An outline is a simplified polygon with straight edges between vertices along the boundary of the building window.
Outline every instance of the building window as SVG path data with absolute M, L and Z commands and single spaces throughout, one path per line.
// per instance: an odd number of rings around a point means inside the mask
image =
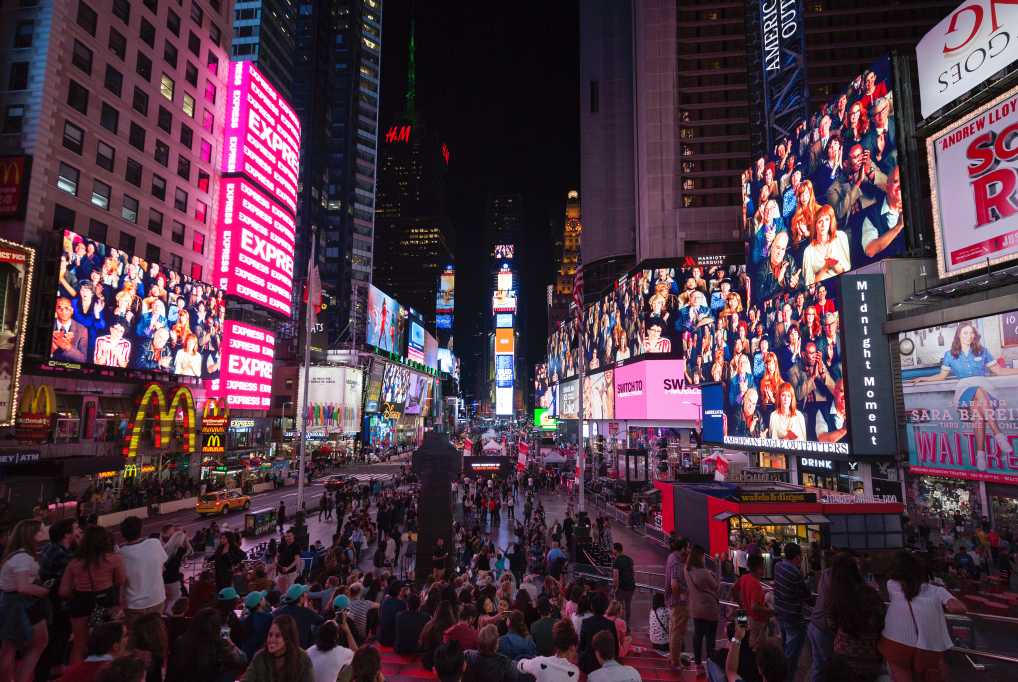
M 111 173 L 114 171 L 115 155 L 115 151 L 113 147 L 99 140 L 97 144 L 97 151 L 96 164 L 101 168 Z
M 75 221 L 76 215 L 75 211 L 56 203 L 54 212 L 53 227 L 54 231 L 75 231 Z
M 111 186 L 96 179 L 93 183 L 93 190 L 91 202 L 94 205 L 104 210 L 109 210 L 110 199 L 111 195 Z
M 57 185 L 58 188 L 77 197 L 78 184 L 80 174 L 79 170 L 72 167 L 64 163 L 60 163 L 60 166 Z
M 209 0 L 210 5 L 217 14 L 221 14 L 221 9 L 220 0 Z
M 292 391 L 293 387 L 293 383 L 294 383 L 292 378 L 286 378 L 285 383 L 285 390 L 288 391 Z M 285 404 L 284 402 L 284 406 L 279 406 L 284 408 Z
M 126 50 L 127 44 L 126 37 L 111 27 L 110 31 L 108 47 L 111 52 L 122 61 L 126 59 Z
M 85 87 L 73 80 L 70 80 L 69 84 L 68 105 L 80 113 L 87 115 L 89 92 Z
M 139 50 L 137 60 L 136 72 L 149 82 L 151 81 L 152 65 L 152 61 L 142 53 Z
M 180 33 L 181 21 L 180 17 L 171 9 L 168 9 L 167 18 L 167 26 L 175 36 L 179 37 Z
M 189 31 L 188 48 L 196 57 L 200 57 L 200 47 L 201 43 L 200 39 L 193 31 Z
M 123 75 L 109 64 L 107 64 L 106 67 L 105 80 L 104 84 L 106 89 L 119 97 L 121 96 L 123 79 Z
M 75 39 L 73 47 L 71 63 L 88 75 L 91 75 L 93 56 L 93 52 Z
M 6 109 L 3 134 L 19 134 L 22 132 L 24 116 L 24 105 L 8 105 Z
M 161 259 L 161 250 L 156 244 L 149 243 L 146 247 L 146 251 L 145 260 L 150 263 L 158 263 Z
M 135 85 L 133 99 L 133 108 L 144 116 L 147 116 L 147 113 L 149 101 L 149 95 L 137 86 Z
M 151 192 L 152 196 L 162 201 L 165 201 L 166 189 L 166 180 L 158 175 L 153 174 L 152 185 Z
M 89 226 L 88 235 L 90 239 L 104 243 L 106 242 L 108 230 L 108 226 L 106 224 L 94 219 L 89 219 Z
M 193 119 L 194 118 L 195 104 L 195 99 L 190 95 L 185 92 L 183 95 L 183 103 L 182 108 L 185 115 Z
M 208 205 L 199 200 L 196 200 L 195 218 L 203 224 L 206 224 Z M 202 250 L 198 253 L 204 253 L 203 248 L 204 241 L 202 236 Z M 197 245 L 198 236 L 196 232 L 195 244 Z
M 87 4 L 79 0 L 76 23 L 93 37 L 96 35 L 97 20 L 97 13 Z
M 210 38 L 213 43 L 216 47 L 220 47 L 221 36 L 221 32 L 219 28 L 214 23 L 210 23 Z
M 144 151 L 145 143 L 145 130 L 143 127 L 132 121 L 131 124 L 129 138 L 129 143 L 140 151 Z
M 191 277 L 196 280 L 201 280 L 203 271 L 201 264 L 193 263 L 191 267 Z
M 163 214 L 155 209 L 150 209 L 150 215 L 148 225 L 148 230 L 151 232 L 161 236 L 163 227 Z
M 201 233 L 195 230 L 193 238 L 193 243 L 192 248 L 194 252 L 204 255 L 204 246 L 205 236 Z
M 158 7 L 157 0 L 142 0 L 144 6 L 150 10 L 154 15 L 158 15 Z
M 177 272 L 181 272 L 183 268 L 183 263 L 181 255 L 171 254 L 170 257 L 170 269 Z
M 171 241 L 180 245 L 184 245 L 185 226 L 181 223 L 177 221 L 173 221 L 172 228 Z
M 26 90 L 28 85 L 29 63 L 27 62 L 11 63 L 8 86 L 8 90 L 13 91 Z
M 175 81 L 166 74 L 163 74 L 161 81 L 161 85 L 160 90 L 162 95 L 169 100 L 172 101 L 174 95 Z
M 198 177 L 198 186 L 199 190 L 207 194 L 209 190 L 210 177 L 209 173 L 203 170 L 199 170 Z
M 65 120 L 62 145 L 66 148 L 78 155 L 82 155 L 84 133 L 83 129 Z
M 135 237 L 121 230 L 118 248 L 122 251 L 132 254 L 134 253 L 136 240 Z
M 129 183 L 139 188 L 141 187 L 142 179 L 142 168 L 141 164 L 131 159 L 128 159 L 126 169 L 125 180 Z
M 129 25 L 131 6 L 129 0 L 113 0 L 113 15 L 122 21 L 125 25 Z
M 198 80 L 198 68 L 188 61 L 185 68 L 185 81 L 196 88 Z
M 166 40 L 164 44 L 164 61 L 173 68 L 177 68 L 178 54 L 178 50 L 170 41 Z
M 170 111 L 161 106 L 158 108 L 158 120 L 157 124 L 159 128 L 163 130 L 167 133 L 171 133 L 172 123 L 172 115 Z
M 179 153 L 178 159 L 177 175 L 187 181 L 189 181 L 190 175 L 190 160 L 183 155 Z
M 216 86 L 211 80 L 207 80 L 205 91 L 205 99 L 211 103 L 215 105 L 216 93 Z
M 155 37 L 155 27 L 143 17 L 141 23 L 140 32 L 139 34 L 141 39 L 150 47 L 154 47 Z
M 179 139 L 181 144 L 189 150 L 192 148 L 193 138 L 193 131 L 189 128 L 187 126 L 181 125 L 180 130 L 180 135 Z
M 218 74 L 218 68 L 219 62 L 218 57 L 214 54 L 212 50 L 209 50 L 208 53 L 207 68 L 214 74 Z
M 108 104 L 103 101 L 101 114 L 100 125 L 107 130 L 115 134 L 118 132 L 119 113 L 117 109 Z
M 190 15 L 191 19 L 197 24 L 199 28 L 203 25 L 203 11 L 196 1 L 192 0 Z
M 212 149 L 211 143 L 203 139 L 201 145 L 201 149 L 200 156 L 202 160 L 208 163 L 211 163 Z
M 186 191 L 178 187 L 175 191 L 174 208 L 179 211 L 185 213 L 187 212 L 188 194 Z
M 123 199 L 122 218 L 132 223 L 137 224 L 139 208 L 139 203 L 137 199 L 124 195 Z
M 203 128 L 208 132 L 213 132 L 214 122 L 214 116 L 212 112 L 207 109 L 205 109 L 203 117 Z
M 157 139 L 155 145 L 154 158 L 156 162 L 165 167 L 168 167 L 169 147 L 167 143 Z
M 33 45 L 34 33 L 34 21 L 19 21 L 16 25 L 13 48 L 16 49 L 28 48 Z

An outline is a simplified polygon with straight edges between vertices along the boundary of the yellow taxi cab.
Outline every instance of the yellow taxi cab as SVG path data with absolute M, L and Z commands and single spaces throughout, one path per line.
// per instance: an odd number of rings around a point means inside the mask
M 203 517 L 209 514 L 227 514 L 234 509 L 248 510 L 252 504 L 250 498 L 237 490 L 210 492 L 201 496 L 196 506 L 197 513 Z

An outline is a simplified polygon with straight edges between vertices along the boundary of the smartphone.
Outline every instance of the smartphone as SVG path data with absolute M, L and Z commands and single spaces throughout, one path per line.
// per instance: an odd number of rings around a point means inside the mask
M 230 626 L 222 626 L 220 630 L 220 637 L 225 640 L 229 638 L 230 634 Z
M 736 625 L 741 628 L 748 628 L 748 624 L 749 626 L 747 611 L 744 609 L 740 609 L 736 611 Z

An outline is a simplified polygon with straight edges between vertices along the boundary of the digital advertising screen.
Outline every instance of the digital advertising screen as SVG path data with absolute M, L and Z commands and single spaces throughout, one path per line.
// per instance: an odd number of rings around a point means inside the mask
M 437 314 L 436 317 L 436 327 L 440 329 L 453 329 L 453 316 L 448 314 Z
M 1018 410 L 1018 312 L 1008 312 L 900 334 L 898 343 L 908 442 L 910 471 L 914 473 L 996 482 L 1018 483 Z
M 615 419 L 615 395 L 614 380 L 615 370 L 609 369 L 595 374 L 585 374 L 583 378 L 583 410 L 585 419 Z
M 222 178 L 220 189 L 218 240 L 219 250 L 215 260 L 217 285 L 227 294 L 237 296 L 289 317 L 291 313 L 290 299 L 293 286 L 295 225 L 293 217 L 276 203 L 272 201 L 251 181 L 242 177 Z
M 403 354 L 406 343 L 407 320 L 408 312 L 393 299 L 382 292 L 372 285 L 369 285 L 367 318 L 366 327 L 366 339 L 367 343 L 386 351 Z
M 376 358 L 372 363 L 371 371 L 368 380 L 367 393 L 365 401 L 365 412 L 370 413 L 374 413 L 378 411 L 380 398 L 383 374 L 387 363 Z
M 546 361 L 535 364 L 534 377 L 534 385 L 535 405 L 539 408 L 547 408 L 552 407 L 546 401 L 546 396 L 548 393 L 549 388 L 548 365 Z
M 514 356 L 510 354 L 495 354 L 495 377 L 496 387 L 512 388 L 514 375 L 513 372 L 513 366 Z
M 408 368 L 387 362 L 383 374 L 381 392 L 378 412 L 386 419 L 398 418 L 403 414 L 410 387 L 411 373 Z
M 454 313 L 455 272 L 453 266 L 449 265 L 444 270 L 439 278 L 439 286 L 437 294 L 436 307 L 436 312 L 441 313 Z
M 557 385 L 558 390 L 557 394 L 558 402 L 558 409 L 556 416 L 563 419 L 578 419 L 579 405 L 579 382 L 578 377 Z
M 493 312 L 516 312 L 516 294 L 515 290 L 507 290 L 509 291 L 498 290 L 493 295 L 492 300 Z
M 420 415 L 426 406 L 429 381 L 427 377 L 419 374 L 411 373 L 405 409 L 405 414 L 409 414 Z
M 685 360 L 667 359 L 649 359 L 615 368 L 614 375 L 615 412 L 611 418 L 624 419 L 658 419 L 694 421 L 700 419 L 701 409 L 700 387 L 687 382 Z
M 494 248 L 493 255 L 495 259 L 512 259 L 514 254 L 514 245 L 508 244 L 510 245 L 496 245 Z
M 309 377 L 307 398 L 308 402 L 306 417 L 308 430 L 324 431 L 331 434 L 356 433 L 360 430 L 360 406 L 363 383 L 363 371 L 352 367 L 326 366 L 311 366 L 308 371 Z M 304 403 L 304 369 L 300 368 L 298 374 L 298 394 L 297 401 L 298 411 Z M 298 427 L 302 424 L 302 420 L 298 419 Z
M 496 328 L 501 329 L 514 327 L 513 319 L 514 317 L 512 313 L 500 313 L 495 315 L 496 321 Z
M 24 346 L 26 337 L 25 328 L 33 276 L 35 251 L 30 248 L 4 240 L 0 240 L 0 308 L 4 313 L 0 321 L 0 424 L 14 426 Z M 22 415 L 31 413 L 22 408 L 18 410 Z
M 295 215 L 300 151 L 300 122 L 294 111 L 263 77 L 251 61 L 241 61 L 230 64 L 225 123 L 222 171 L 229 174 L 242 173 L 260 185 L 263 190 Z
M 577 374 L 578 370 L 577 364 L 579 352 L 576 346 L 576 329 L 573 320 L 565 320 L 549 336 L 547 344 L 547 356 L 549 384 L 556 384 Z
M 495 353 L 513 353 L 515 348 L 514 343 L 515 337 L 513 328 L 501 328 L 496 329 L 495 342 Z
M 223 292 L 207 284 L 70 231 L 65 230 L 57 286 L 57 296 L 50 357 L 50 364 L 92 365 L 157 372 L 208 379 L 219 379 L 223 336 Z
M 228 406 L 236 408 L 266 410 L 271 408 L 273 363 L 275 337 L 273 333 L 256 327 L 227 319 L 223 327 L 223 346 L 221 352 L 220 377 L 206 382 L 206 394 L 211 397 L 226 397 Z
M 416 319 L 411 317 L 409 321 L 410 322 L 407 349 L 407 357 L 411 360 L 423 364 L 425 360 L 425 337 L 426 333 L 421 323 Z
M 437 348 L 437 354 L 438 370 L 451 376 L 454 371 L 454 357 L 451 350 L 443 348 Z
M 542 408 L 536 408 L 534 411 L 534 425 L 542 430 L 553 431 L 557 429 L 557 420 L 554 416 L 550 414 L 548 409 Z
M 724 401 L 724 387 L 721 383 L 702 384 L 701 389 L 702 415 L 701 419 L 702 425 L 702 438 L 704 443 L 724 443 L 725 424 Z
M 438 369 L 438 342 L 436 338 L 429 333 L 425 331 L 425 341 L 424 364 L 431 369 Z
M 513 388 L 509 387 L 495 387 L 496 415 L 501 416 L 511 416 L 513 413 Z

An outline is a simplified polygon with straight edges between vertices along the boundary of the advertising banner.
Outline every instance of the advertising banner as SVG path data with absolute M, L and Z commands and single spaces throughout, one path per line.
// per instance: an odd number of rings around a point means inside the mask
M 382 292 L 372 285 L 369 285 L 366 337 L 367 343 L 386 351 L 402 354 L 405 349 L 406 339 L 407 313 L 405 309 L 393 299 Z
M 291 213 L 295 214 L 300 150 L 300 122 L 292 108 L 275 91 L 250 61 L 238 61 L 229 65 L 230 69 L 222 169 L 223 173 L 242 173 L 259 184 L 266 193 L 287 208 Z
M 699 387 L 687 385 L 685 374 L 686 364 L 684 360 L 674 360 L 656 359 L 618 367 L 615 371 L 615 419 L 648 419 L 696 421 L 700 418 L 701 400 Z
M 429 333 L 425 331 L 425 341 L 424 364 L 428 367 L 436 370 L 439 368 L 438 357 L 439 348 L 437 339 Z
M 365 412 L 370 413 L 374 413 L 378 411 L 384 369 L 387 363 L 376 358 L 373 360 L 370 375 L 368 382 L 367 393 L 365 405 Z
M 0 219 L 23 219 L 25 214 L 25 206 L 27 198 L 32 156 L 18 155 L 20 156 L 0 156 Z
M 939 275 L 944 277 L 986 267 L 988 262 L 995 263 L 1014 259 L 1018 253 L 1018 207 L 1015 196 L 1018 185 L 1018 147 L 1015 143 L 1015 133 L 1018 129 L 1018 87 L 997 99 L 927 140 L 927 149 L 932 176 L 932 193 L 935 241 L 937 249 Z
M 497 328 L 495 339 L 495 353 L 514 353 L 514 330 L 511 328 Z
M 513 413 L 513 388 L 496 387 L 495 391 L 496 407 L 496 415 L 501 416 L 511 416 Z
M 1009 2 L 998 0 L 965 0 L 921 39 L 916 48 L 916 62 L 919 80 L 922 116 L 928 117 L 952 101 L 968 93 L 1018 59 L 1018 41 L 1014 40 L 1018 27 L 1018 8 Z
M 512 388 L 514 375 L 513 370 L 513 366 L 514 356 L 505 354 L 495 354 L 495 377 L 496 387 L 507 388 Z
M 723 386 L 719 383 L 701 385 L 702 417 L 703 428 L 702 433 L 702 439 L 704 443 L 715 443 L 720 444 L 724 443 L 725 427 L 724 398 Z
M 410 385 L 405 410 L 405 414 L 414 414 L 419 415 L 423 413 L 427 404 L 429 383 L 428 378 L 423 375 L 412 373 L 410 375 Z
M 451 350 L 440 348 L 437 351 L 437 357 L 438 365 L 437 369 L 441 372 L 452 375 L 454 370 L 454 357 Z
M 229 320 L 224 323 L 219 378 L 206 382 L 207 395 L 211 397 L 224 397 L 230 407 L 262 410 L 271 409 L 273 363 L 275 334 L 256 327 Z
M 910 468 L 912 472 L 988 481 L 1016 483 L 1018 479 L 1018 458 L 1014 451 L 1018 437 L 1018 348 L 1018 313 L 1012 312 L 899 334 L 899 349 L 907 424 Z
M 553 431 L 557 429 L 557 419 L 552 415 L 550 414 L 549 409 L 539 408 L 534 410 L 534 425 L 542 430 Z
M 448 265 L 439 278 L 439 288 L 437 293 L 436 308 L 436 312 L 445 313 L 454 313 L 454 301 L 455 295 L 454 291 L 455 275 L 454 266 Z
M 309 372 L 307 430 L 323 431 L 330 434 L 357 433 L 360 429 L 360 404 L 363 379 L 363 371 L 349 367 L 312 366 Z M 303 405 L 304 371 L 301 367 L 299 371 L 297 406 L 298 413 Z M 303 423 L 298 417 L 298 427 Z
M 403 414 L 409 391 L 411 374 L 408 368 L 387 362 L 383 374 L 381 394 L 379 401 L 379 413 L 386 419 L 397 419 Z
M 562 419 L 578 419 L 579 403 L 579 383 L 577 378 L 562 383 L 558 385 L 559 390 L 558 395 L 559 407 L 557 416 Z
M 425 360 L 425 337 L 426 333 L 421 323 L 411 318 L 410 323 L 407 350 L 407 356 L 410 360 L 423 364 Z
M 512 328 L 514 325 L 512 313 L 500 313 L 496 315 L 496 328 L 500 329 L 505 328 Z
M 614 370 L 610 369 L 600 373 L 589 375 L 584 375 L 583 382 L 583 410 L 585 419 L 613 419 L 615 415 L 615 407 Z
M 291 312 L 290 301 L 293 286 L 295 225 L 293 217 L 277 204 L 269 199 L 254 183 L 242 177 L 222 178 L 220 185 L 218 237 L 219 251 L 215 259 L 217 284 L 224 292 L 247 300 L 289 317 Z
M 69 366 L 93 365 L 158 372 L 207 379 L 217 379 L 220 373 L 224 306 L 221 292 L 212 286 L 73 232 L 64 231 L 49 365 Z
M 25 326 L 34 269 L 34 250 L 0 239 L 0 308 L 0 426 L 10 426 L 14 424 L 23 353 L 26 335 Z

